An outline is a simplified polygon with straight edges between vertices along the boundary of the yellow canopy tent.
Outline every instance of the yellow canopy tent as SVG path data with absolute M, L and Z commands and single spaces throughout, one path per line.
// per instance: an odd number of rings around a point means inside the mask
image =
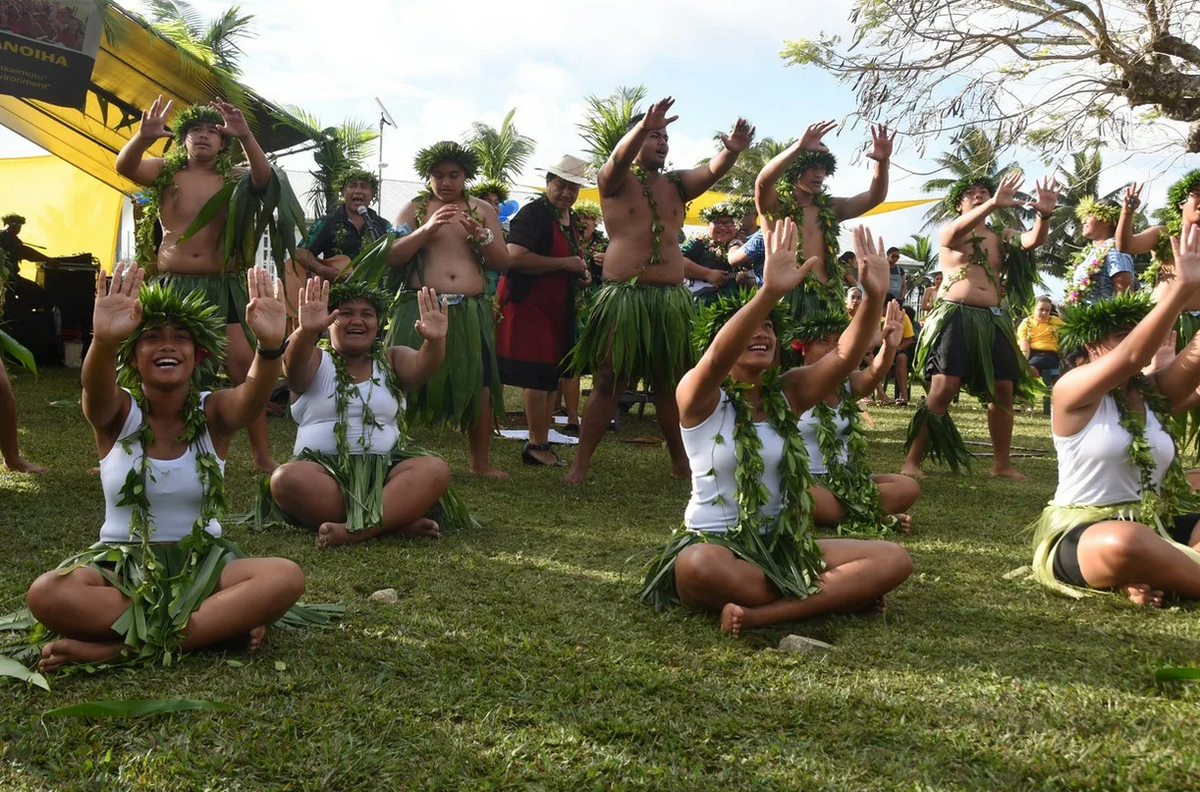
M 713 191 L 709 191 L 694 200 L 690 203 L 684 225 L 706 225 L 700 217 L 701 210 L 729 199 L 732 195 Z M 866 213 L 864 216 L 881 214 L 926 204 L 939 200 L 935 198 L 885 202 Z M 590 200 L 599 202 L 600 198 L 598 188 L 582 188 L 579 194 L 579 200 Z
M 198 59 L 186 53 L 151 28 L 147 22 L 117 6 L 109 5 L 111 11 L 93 70 L 84 111 L 11 96 L 0 96 L 0 124 L 10 129 L 117 190 L 132 195 L 138 188 L 115 173 L 115 157 L 137 127 L 143 110 L 149 107 L 158 95 L 174 100 L 177 109 L 192 103 L 207 103 L 220 96 L 241 106 L 263 149 L 269 152 L 294 146 L 306 140 L 302 134 L 277 119 L 280 110 L 247 88 L 222 81 Z M 19 194 L 28 188 L 24 184 L 0 181 L 4 194 Z M 152 154 L 161 155 L 165 141 L 160 141 L 150 148 Z
M 28 244 L 46 248 L 43 252 L 50 256 L 89 252 L 99 259 L 102 268 L 111 272 L 124 196 L 121 192 L 97 180 L 54 155 L 22 158 L 0 159 L 0 184 L 20 187 L 6 192 L 0 205 L 0 214 L 15 213 L 24 216 L 27 221 L 21 232 L 21 239 Z M 31 280 L 36 280 L 36 264 L 23 261 L 20 274 Z

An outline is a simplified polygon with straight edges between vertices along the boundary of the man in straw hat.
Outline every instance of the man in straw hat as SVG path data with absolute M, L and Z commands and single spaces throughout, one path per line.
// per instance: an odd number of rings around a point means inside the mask
M 588 284 L 588 268 L 583 257 L 581 220 L 572 210 L 581 186 L 589 184 L 588 164 L 568 154 L 546 169 L 546 193 L 526 205 L 511 219 L 508 241 L 511 268 L 501 278 L 497 293 L 503 314 L 497 329 L 497 359 L 502 383 L 523 388 L 529 440 L 522 452 L 522 462 L 530 465 L 565 466 L 550 447 L 548 435 L 560 380 L 566 376 L 564 361 L 576 338 L 576 291 Z
M 738 156 L 753 141 L 754 129 L 740 117 L 729 135 L 721 135 L 723 149 L 707 163 L 686 171 L 663 171 L 669 150 L 667 127 L 678 118 L 668 115 L 675 100 L 669 97 L 651 105 L 647 113 L 636 116 L 598 175 L 601 201 L 611 242 L 603 264 L 604 283 L 597 293 L 580 341 L 571 356 L 574 371 L 591 368 L 595 385 L 587 403 L 578 452 L 565 480 L 576 485 L 586 478 L 592 454 L 606 431 L 627 384 L 642 379 L 652 382 L 657 418 L 671 455 L 673 475 L 680 478 L 690 477 L 690 468 L 680 435 L 678 410 L 674 394 L 676 382 L 691 364 L 690 335 L 695 304 L 683 284 L 685 261 L 677 240 L 686 215 L 686 203 L 702 195 L 733 167 Z
M 420 389 L 409 394 L 408 417 L 423 423 L 455 425 L 468 434 L 470 449 L 469 472 L 501 481 L 509 477 L 490 463 L 490 443 L 494 416 L 503 415 L 503 395 L 495 354 L 495 328 L 491 300 L 486 293 L 485 269 L 503 272 L 509 268 L 509 255 L 497 214 L 489 203 L 466 192 L 466 184 L 479 170 L 479 157 L 474 151 L 453 141 L 442 141 L 417 152 L 415 169 L 429 186 L 401 209 L 395 225 L 402 233 L 387 249 L 387 265 L 398 268 L 401 283 L 385 343 L 420 348 L 424 341 L 414 328 L 419 315 L 418 292 L 423 286 L 432 288 L 447 301 L 449 325 L 443 366 Z

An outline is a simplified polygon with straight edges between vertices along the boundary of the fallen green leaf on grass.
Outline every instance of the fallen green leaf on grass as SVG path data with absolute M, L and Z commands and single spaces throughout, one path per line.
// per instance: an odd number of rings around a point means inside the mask
M 1200 667 L 1161 667 L 1155 671 L 1155 677 L 1157 681 L 1195 681 L 1200 680 Z
M 277 671 L 285 671 L 287 668 L 286 662 L 279 660 L 274 661 L 274 666 Z
M 18 679 L 46 690 L 50 689 L 48 682 L 42 674 L 30 670 L 20 663 L 8 657 L 0 657 L 0 677 L 9 677 Z
M 54 709 L 44 713 L 42 717 L 140 717 L 192 710 L 211 710 L 222 711 L 233 710 L 233 706 L 225 703 L 202 700 L 128 700 L 126 701 L 91 701 Z

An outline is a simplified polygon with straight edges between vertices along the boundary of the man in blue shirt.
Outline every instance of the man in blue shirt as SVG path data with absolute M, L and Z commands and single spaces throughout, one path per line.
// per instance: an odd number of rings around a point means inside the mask
M 765 245 L 761 231 L 756 231 L 746 239 L 745 243 L 741 247 L 730 249 L 728 256 L 729 265 L 735 271 L 752 269 L 757 285 L 762 286 L 763 270 L 765 259 Z
M 1076 213 L 1081 225 L 1081 236 L 1093 243 L 1081 253 L 1081 259 L 1070 269 L 1066 291 L 1066 302 L 1092 303 L 1123 292 L 1137 290 L 1138 286 L 1134 272 L 1133 257 L 1116 249 L 1114 236 L 1121 209 L 1116 204 L 1102 203 L 1092 198 L 1084 198 L 1078 205 Z

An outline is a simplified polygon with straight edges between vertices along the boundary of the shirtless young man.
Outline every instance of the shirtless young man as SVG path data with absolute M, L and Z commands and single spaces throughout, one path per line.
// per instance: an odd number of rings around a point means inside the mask
M 1023 232 L 1011 229 L 991 230 L 985 220 L 996 210 L 1021 204 L 1015 195 L 1023 180 L 1019 172 L 1003 177 L 998 187 L 987 177 L 967 177 L 954 186 L 948 199 L 960 216 L 941 230 L 940 265 L 944 278 L 938 302 L 923 326 L 914 370 L 924 378 L 930 390 L 910 423 L 908 456 L 900 473 L 924 479 L 921 464 L 930 441 L 930 423 L 938 425 L 930 451 L 956 469 L 969 464 L 970 458 L 947 410 L 960 388 L 988 403 L 988 424 L 993 447 L 992 476 L 1025 479 L 1010 463 L 1014 394 L 1028 400 L 1037 386 L 1019 349 L 1009 314 L 1000 308 L 1002 296 L 1001 278 L 1012 265 L 1013 247 L 1029 251 L 1045 243 L 1060 187 L 1049 177 L 1036 185 L 1037 199 L 1031 205 L 1039 214 L 1033 229 Z M 979 356 L 977 351 L 986 346 L 991 355 Z
M 887 199 L 889 183 L 889 163 L 896 133 L 889 134 L 885 124 L 871 127 L 872 148 L 867 157 L 877 162 L 869 190 L 851 197 L 832 197 L 825 192 L 825 180 L 836 171 L 836 160 L 821 140 L 838 126 L 835 121 L 823 121 L 809 126 L 801 138 L 767 164 L 756 178 L 755 197 L 758 213 L 768 217 L 791 216 L 801 233 L 801 261 L 816 255 L 820 260 L 805 282 L 788 296 L 789 311 L 794 319 L 809 313 L 841 312 L 847 286 L 856 284 L 850 269 L 842 266 L 837 257 L 840 223 L 862 215 Z
M 499 218 L 490 203 L 467 194 L 464 187 L 480 167 L 477 154 L 454 142 L 444 141 L 419 151 L 414 164 L 418 173 L 428 181 L 429 188 L 401 208 L 395 226 L 401 230 L 414 229 L 395 240 L 388 254 L 388 266 L 404 268 L 403 286 L 394 308 L 386 344 L 420 348 L 423 340 L 414 328 L 419 315 L 418 290 L 430 286 L 449 304 L 449 329 L 444 363 L 426 384 L 409 395 L 408 416 L 425 423 L 456 425 L 469 435 L 471 474 L 505 481 L 509 475 L 491 465 L 489 452 L 494 417 L 503 415 L 503 394 L 495 352 L 495 331 L 491 299 L 486 293 L 485 269 L 500 272 L 508 270 L 510 260 Z
M 174 133 L 167 129 L 166 120 L 172 104 L 159 96 L 142 118 L 142 125 L 117 156 L 116 169 L 122 176 L 146 188 L 158 202 L 163 235 L 154 265 L 162 282 L 184 291 L 202 290 L 209 301 L 217 305 L 226 321 L 228 375 L 235 386 L 244 383 L 254 356 L 244 321 L 248 296 L 243 268 L 252 267 L 254 262 L 225 261 L 223 241 L 227 214 L 223 209 L 208 224 L 183 243 L 178 241 L 204 205 L 238 174 L 229 167 L 228 138 L 238 138 L 248 160 L 252 190 L 261 191 L 269 185 L 271 166 L 239 109 L 220 100 L 209 106 L 194 106 L 178 114 Z M 265 412 L 248 427 L 255 469 L 268 474 L 278 466 L 271 457 Z M 165 158 L 144 156 L 157 139 L 175 137 L 175 149 Z M 139 255 L 155 255 L 141 243 L 143 234 L 139 232 Z M 162 175 L 171 172 L 170 181 L 160 184 Z M 144 267 L 152 262 L 139 261 Z
M 628 383 L 643 379 L 652 383 L 656 416 L 670 453 L 675 478 L 689 478 L 690 468 L 681 438 L 674 388 L 691 363 L 691 330 L 695 304 L 683 283 L 685 268 L 704 269 L 684 258 L 677 240 L 686 216 L 686 203 L 702 195 L 732 168 L 738 156 L 752 141 L 755 129 L 739 117 L 731 134 L 721 136 L 724 149 L 705 164 L 689 170 L 663 172 L 669 150 L 668 126 L 679 116 L 667 116 L 675 100 L 669 97 L 653 104 L 644 116 L 636 117 L 599 173 L 599 189 L 605 225 L 611 239 L 603 263 L 603 283 L 595 297 L 579 343 L 571 355 L 574 370 L 589 368 L 595 383 L 586 405 L 577 453 L 564 481 L 577 485 L 585 480 L 593 453 L 606 432 Z

